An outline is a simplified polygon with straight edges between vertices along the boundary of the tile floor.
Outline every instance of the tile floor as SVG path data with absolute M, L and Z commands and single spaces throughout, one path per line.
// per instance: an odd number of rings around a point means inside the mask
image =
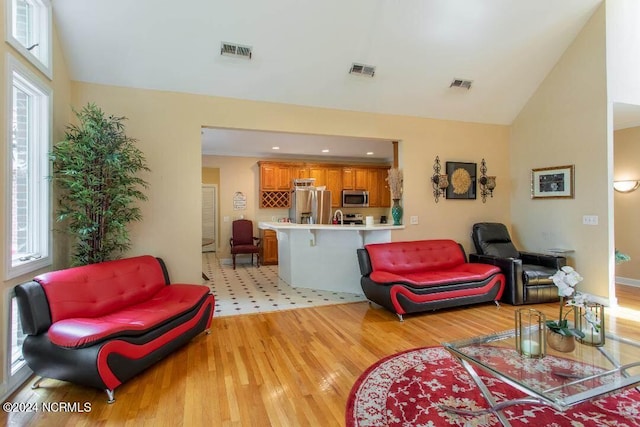
M 294 288 L 279 279 L 277 272 L 278 266 L 262 266 L 258 268 L 247 263 L 238 263 L 235 271 L 231 265 L 221 263 L 215 252 L 202 253 L 203 272 L 208 276 L 209 281 L 204 281 L 211 289 L 216 299 L 214 315 L 217 317 L 283 310 L 352 302 L 366 301 L 365 295 L 314 290 L 302 288 Z

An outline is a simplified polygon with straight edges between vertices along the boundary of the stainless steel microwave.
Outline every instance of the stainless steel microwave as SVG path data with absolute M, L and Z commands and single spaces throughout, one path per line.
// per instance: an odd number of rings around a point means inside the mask
M 369 192 L 365 190 L 342 190 L 342 207 L 369 207 Z

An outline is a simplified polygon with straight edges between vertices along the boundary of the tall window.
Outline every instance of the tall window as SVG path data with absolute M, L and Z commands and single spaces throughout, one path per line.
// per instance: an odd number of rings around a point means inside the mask
M 7 206 L 8 229 L 6 235 L 11 237 L 6 242 L 8 255 L 6 277 L 13 278 L 50 264 L 50 193 L 48 152 L 50 147 L 51 131 L 51 93 L 49 89 L 14 58 L 8 55 L 7 59 L 9 84 L 7 92 L 10 106 L 8 117 L 9 140 L 7 157 L 10 164 L 8 169 L 10 173 Z
M 6 40 L 10 44 L 44 73 L 48 78 L 52 79 L 52 35 L 52 16 L 50 0 L 6 0 L 6 14 L 10 21 L 6 28 Z
M 8 328 L 7 343 L 8 354 L 4 371 L 6 382 L 5 380 L 6 387 L 1 393 L 0 400 L 16 389 L 21 384 L 25 382 L 32 373 L 26 364 L 22 354 L 22 344 L 25 337 L 20 320 L 16 298 L 12 288 L 5 299 L 8 302 L 3 311 L 7 315 L 4 319 Z

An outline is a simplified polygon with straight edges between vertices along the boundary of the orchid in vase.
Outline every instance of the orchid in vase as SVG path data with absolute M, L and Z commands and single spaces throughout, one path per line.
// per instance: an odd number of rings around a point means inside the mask
M 575 291 L 575 286 L 584 279 L 571 266 L 564 266 L 554 274 L 551 278 L 558 289 L 558 293 L 560 297 L 560 310 L 558 320 L 547 320 L 546 324 L 549 330 L 564 336 L 573 336 L 584 339 L 585 335 L 581 330 L 569 327 L 568 316 L 575 311 L 576 308 L 586 308 L 589 301 L 587 295 Z M 585 318 L 595 331 L 599 332 L 600 326 L 595 314 L 589 310 L 583 310 Z M 564 307 L 573 307 L 569 310 L 565 310 Z

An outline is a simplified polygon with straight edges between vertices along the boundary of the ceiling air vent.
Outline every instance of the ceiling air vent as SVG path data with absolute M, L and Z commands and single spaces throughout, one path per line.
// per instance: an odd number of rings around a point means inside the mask
M 240 57 L 242 58 L 251 59 L 252 55 L 252 47 L 243 45 L 225 42 L 222 42 L 221 45 L 221 52 L 220 50 L 221 55 L 228 56 Z
M 373 77 L 375 73 L 375 66 L 368 65 L 357 63 L 353 63 L 349 71 L 350 74 L 365 76 Z
M 471 88 L 472 82 L 471 80 L 455 79 L 450 83 L 450 88 L 455 87 L 460 88 L 464 88 L 468 90 Z

